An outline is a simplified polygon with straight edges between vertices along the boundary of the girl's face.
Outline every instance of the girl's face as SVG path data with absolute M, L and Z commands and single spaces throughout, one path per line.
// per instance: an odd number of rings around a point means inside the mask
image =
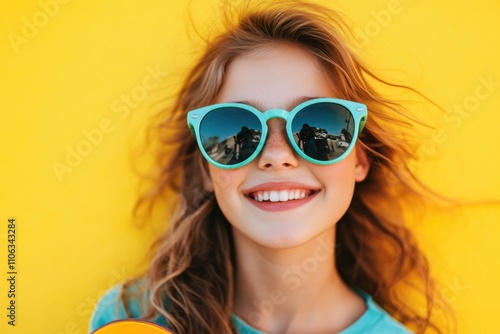
M 313 239 L 333 227 L 346 211 L 352 198 L 355 182 L 365 178 L 369 168 L 369 164 L 363 151 L 355 148 L 350 155 L 340 162 L 332 165 L 321 166 L 306 161 L 297 155 L 289 144 L 285 131 L 285 121 L 281 119 L 273 119 L 268 122 L 269 132 L 264 148 L 259 156 L 248 164 L 238 169 L 230 170 L 221 169 L 209 164 L 209 169 L 213 187 L 219 207 L 232 226 L 236 242 L 248 242 L 269 248 L 285 248 L 297 246 Z M 325 74 L 312 56 L 299 46 L 284 44 L 278 44 L 238 58 L 228 66 L 223 86 L 215 102 L 243 102 L 255 106 L 262 111 L 277 108 L 289 110 L 306 99 L 320 97 L 337 97 L 341 98 L 326 78 Z M 253 198 L 260 195 L 264 198 L 268 196 L 273 200 L 277 197 L 300 198 L 286 201 L 258 201 Z

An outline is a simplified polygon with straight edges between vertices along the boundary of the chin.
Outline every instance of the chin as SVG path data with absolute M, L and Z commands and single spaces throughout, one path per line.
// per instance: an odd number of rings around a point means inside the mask
M 314 239 L 314 236 L 305 234 L 303 231 L 278 231 L 274 233 L 270 232 L 266 233 L 265 235 L 261 235 L 255 238 L 254 241 L 263 247 L 273 249 L 287 249 L 297 247 L 302 245 Z

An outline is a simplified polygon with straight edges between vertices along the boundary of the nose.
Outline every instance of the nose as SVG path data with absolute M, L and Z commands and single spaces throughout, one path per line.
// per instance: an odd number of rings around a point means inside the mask
M 289 169 L 298 166 L 298 158 L 295 153 L 289 142 L 286 134 L 285 121 L 281 119 L 272 118 L 267 122 L 268 130 L 266 141 L 258 160 L 258 165 L 260 169 Z

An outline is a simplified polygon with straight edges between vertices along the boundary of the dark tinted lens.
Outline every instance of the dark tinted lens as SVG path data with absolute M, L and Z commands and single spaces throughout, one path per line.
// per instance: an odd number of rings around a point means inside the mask
M 351 144 L 354 133 L 354 120 L 349 110 L 342 106 L 334 103 L 318 103 L 306 107 L 297 113 L 294 118 L 292 125 L 292 131 L 294 139 L 298 146 L 305 154 L 314 159 L 322 161 L 327 161 L 335 159 L 343 155 Z
M 200 125 L 200 135 L 202 144 L 207 154 L 214 160 L 219 163 L 226 165 L 233 165 L 244 161 L 254 153 L 261 139 L 261 124 L 257 116 L 244 109 L 235 107 L 224 107 L 212 111 L 205 116 Z

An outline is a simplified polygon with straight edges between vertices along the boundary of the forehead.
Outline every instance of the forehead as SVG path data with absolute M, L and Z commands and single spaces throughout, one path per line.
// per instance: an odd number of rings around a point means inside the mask
M 293 102 L 303 97 L 335 97 L 334 88 L 328 79 L 325 72 L 316 59 L 306 50 L 300 46 L 282 43 L 264 47 L 245 55 L 235 58 L 227 68 L 222 86 L 215 103 L 241 101 L 249 101 L 261 106 L 266 109 L 277 108 L 284 108 L 289 109 L 293 107 Z

